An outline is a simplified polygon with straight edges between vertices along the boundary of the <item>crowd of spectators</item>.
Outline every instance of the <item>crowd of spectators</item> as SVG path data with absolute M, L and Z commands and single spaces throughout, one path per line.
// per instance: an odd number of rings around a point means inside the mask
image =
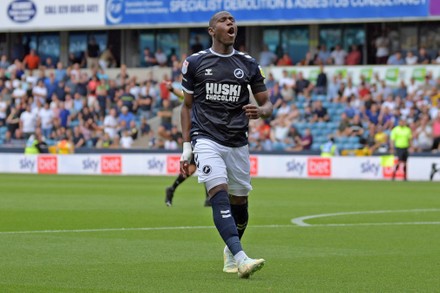
M 249 134 L 250 148 L 254 150 L 272 151 L 277 150 L 297 151 L 304 150 L 319 150 L 321 145 L 331 136 L 338 142 L 350 142 L 349 147 L 365 150 L 366 154 L 377 153 L 386 153 L 389 149 L 389 135 L 392 128 L 397 125 L 400 119 L 405 119 L 412 130 L 413 136 L 411 152 L 440 152 L 440 77 L 435 78 L 428 72 L 423 83 L 419 83 L 413 78 L 408 85 L 401 81 L 399 87 L 391 87 L 377 75 L 369 82 L 362 76 L 359 86 L 354 85 L 350 78 L 345 78 L 340 74 L 328 78 L 322 65 L 321 72 L 316 83 L 309 82 L 300 72 L 289 72 L 284 70 L 281 79 L 275 80 L 270 72 L 266 83 L 270 92 L 270 97 L 275 109 L 272 119 L 251 121 Z
M 147 144 L 141 147 L 177 149 L 181 143 L 181 135 L 171 123 L 173 108 L 178 105 L 178 98 L 170 93 L 167 86 L 173 82 L 168 75 L 164 75 L 161 80 L 156 80 L 151 72 L 144 80 L 139 81 L 136 75 L 131 76 L 125 65 L 121 65 L 117 77 L 111 80 L 103 67 L 99 66 L 99 61 L 89 57 L 88 62 L 92 63 L 90 70 L 82 70 L 80 64 L 76 63 L 66 67 L 60 61 L 53 70 L 41 65 L 34 50 L 22 61 L 16 59 L 12 65 L 6 56 L 1 56 L 0 71 L 0 145 L 23 147 L 32 135 L 42 136 L 48 145 L 53 145 L 62 140 L 68 140 L 76 148 L 86 147 L 107 148 L 131 148 L 138 138 L 147 136 Z M 156 116 L 160 117 L 161 121 L 160 127 L 154 132 L 147 120 Z M 180 75 L 173 74 L 175 78 L 173 85 L 177 87 L 180 83 Z
M 86 147 L 107 148 L 131 148 L 139 137 L 146 137 L 147 143 L 138 147 L 154 149 L 178 149 L 182 143 L 182 137 L 172 118 L 173 108 L 180 104 L 178 97 L 169 92 L 170 85 L 180 89 L 181 76 L 180 72 L 182 56 L 172 55 L 170 60 L 159 54 L 153 56 L 146 48 L 145 61 L 157 66 L 165 66 L 172 69 L 159 80 L 154 79 L 152 72 L 142 80 L 128 72 L 126 66 L 122 64 L 116 77 L 111 80 L 105 70 L 110 63 L 102 65 L 95 55 L 87 53 L 91 69 L 83 70 L 78 62 L 65 66 L 59 61 L 53 69 L 42 66 L 38 56 L 33 50 L 21 61 L 10 62 L 6 56 L 0 56 L 0 146 L 23 146 L 32 134 L 41 134 L 49 145 L 66 139 L 76 148 Z M 412 151 L 438 151 L 440 140 L 440 77 L 435 78 L 428 73 L 423 84 L 413 79 L 408 85 L 402 82 L 398 88 L 392 88 L 376 75 L 369 83 L 364 77 L 359 85 L 354 85 L 350 78 L 346 79 L 341 74 L 328 77 L 322 64 L 331 59 L 334 64 L 351 58 L 341 53 L 342 48 L 336 47 L 334 52 L 328 52 L 323 45 L 315 56 L 308 54 L 306 64 L 315 64 L 318 59 L 321 69 L 316 82 L 310 82 L 300 71 L 294 72 L 285 71 L 277 81 L 269 71 L 266 81 L 275 110 L 272 119 L 251 121 L 249 133 L 250 149 L 255 150 L 272 150 L 292 151 L 315 150 L 331 135 L 336 138 L 353 138 L 354 148 L 367 149 L 371 152 L 387 152 L 389 131 L 402 119 L 407 120 L 414 133 Z M 276 55 L 266 50 L 262 57 L 264 62 L 282 61 L 286 65 L 290 64 L 288 55 L 277 60 Z M 152 129 L 147 121 L 154 117 L 161 120 L 159 127 Z M 93 52 L 93 46 L 88 51 Z
M 298 62 L 294 62 L 289 54 L 286 52 L 281 53 L 280 56 L 269 50 L 268 46 L 265 45 L 260 53 L 259 62 L 262 66 L 290 66 L 294 65 L 299 66 L 324 65 L 358 65 L 363 64 L 363 56 L 359 45 L 353 44 L 348 52 L 339 45 L 337 45 L 329 50 L 324 43 L 315 50 L 307 52 L 304 57 Z M 393 54 L 389 54 L 389 48 L 382 45 L 383 39 L 379 37 L 376 43 L 376 64 L 401 65 L 434 64 L 440 64 L 440 49 L 437 53 L 430 52 L 422 47 L 416 52 L 410 50 L 405 52 L 399 51 L 393 52 Z

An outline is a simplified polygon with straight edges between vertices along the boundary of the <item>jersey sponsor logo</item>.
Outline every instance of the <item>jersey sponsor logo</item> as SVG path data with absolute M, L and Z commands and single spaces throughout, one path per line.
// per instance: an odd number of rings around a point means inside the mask
M 206 83 L 206 100 L 210 100 L 228 102 L 237 102 L 239 99 L 241 91 L 241 85 L 231 84 L 208 83 Z
M 182 74 L 184 74 L 184 76 L 187 72 L 189 63 L 187 60 L 185 60 L 182 65 Z
M 250 156 L 250 175 L 253 176 L 257 176 L 258 174 L 258 157 L 252 156 Z
M 37 166 L 39 175 L 40 174 L 57 174 L 58 168 L 58 163 L 57 156 L 45 155 L 43 156 L 38 156 Z
M 212 70 L 213 69 L 205 69 L 205 76 L 212 76 L 213 75 Z
M 180 173 L 180 156 L 172 155 L 168 156 L 167 157 L 167 174 L 176 174 Z
M 244 77 L 244 73 L 242 69 L 238 68 L 234 70 L 234 76 L 239 79 L 243 78 Z
M 309 177 L 330 177 L 331 175 L 331 159 L 329 158 L 308 158 L 307 163 L 307 173 Z
M 205 175 L 209 175 L 212 171 L 212 167 L 209 165 L 205 165 L 202 167 L 202 171 Z
M 101 173 L 104 174 L 118 174 L 122 173 L 122 159 L 120 155 L 114 155 L 112 156 L 102 156 L 101 159 Z

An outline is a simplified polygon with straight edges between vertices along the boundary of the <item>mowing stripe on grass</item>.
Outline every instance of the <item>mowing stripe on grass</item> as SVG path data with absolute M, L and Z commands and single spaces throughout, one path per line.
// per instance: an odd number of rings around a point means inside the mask
M 173 230 L 185 230 L 208 229 L 214 229 L 214 226 L 179 226 L 175 227 L 149 227 L 127 228 L 113 228 L 91 229 L 84 229 L 62 230 L 46 230 L 24 231 L 0 231 L 0 235 L 6 235 L 29 234 L 33 234 L 56 233 L 79 233 L 102 232 L 125 231 L 150 231 Z M 254 225 L 253 228 L 290 228 L 296 226 L 288 225 Z
M 307 226 L 355 226 L 360 225 L 364 226 L 369 225 L 413 225 L 436 224 L 440 224 L 440 222 L 398 222 L 392 223 L 394 222 L 386 223 L 364 223 L 342 224 L 309 224 L 304 222 L 307 220 L 319 218 L 339 216 L 348 215 L 375 214 L 394 213 L 403 213 L 432 212 L 436 212 L 440 211 L 440 209 L 411 209 L 409 210 L 387 210 L 365 211 L 344 212 L 334 213 L 320 214 L 314 215 L 304 216 L 292 219 L 291 222 L 296 225 L 304 227 Z

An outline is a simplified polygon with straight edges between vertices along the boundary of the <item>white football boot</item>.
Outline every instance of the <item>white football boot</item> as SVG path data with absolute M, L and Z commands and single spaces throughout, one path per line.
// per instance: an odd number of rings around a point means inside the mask
M 236 262 L 234 258 L 234 257 L 230 251 L 227 246 L 226 246 L 224 250 L 224 265 L 223 272 L 228 273 L 237 273 L 238 271 L 237 263 Z
M 239 263 L 238 268 L 238 274 L 239 278 L 248 278 L 254 273 L 258 271 L 263 267 L 265 263 L 265 259 L 252 259 L 248 257 Z

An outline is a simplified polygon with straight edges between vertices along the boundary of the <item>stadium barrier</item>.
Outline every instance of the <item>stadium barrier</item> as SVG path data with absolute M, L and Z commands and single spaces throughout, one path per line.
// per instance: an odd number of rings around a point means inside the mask
M 63 174 L 98 175 L 174 175 L 179 172 L 179 166 L 180 154 L 157 153 L 143 154 L 108 154 L 40 155 L 31 155 L 4 153 L 0 155 L 0 173 Z M 255 177 L 275 178 L 344 179 L 387 180 L 391 178 L 395 160 L 394 156 L 372 157 L 339 157 L 325 158 L 317 156 L 277 155 L 266 155 L 256 154 L 251 156 L 251 175 Z M 419 181 L 440 181 L 440 157 L 410 157 L 408 163 L 408 179 Z M 401 169 L 397 173 L 397 179 L 403 179 L 403 173 Z

